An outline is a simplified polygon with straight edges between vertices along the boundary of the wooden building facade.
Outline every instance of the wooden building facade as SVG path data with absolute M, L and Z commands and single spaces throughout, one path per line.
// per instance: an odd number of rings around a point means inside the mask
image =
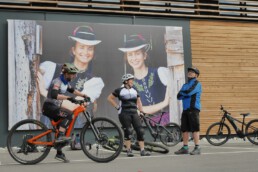
M 171 25 L 171 22 L 184 21 L 189 22 L 189 36 L 191 41 L 189 47 L 184 47 L 185 51 L 190 51 L 190 57 L 185 55 L 186 67 L 193 65 L 199 68 L 201 73 L 199 79 L 203 85 L 201 120 L 201 135 L 204 135 L 208 127 L 211 123 L 216 122 L 220 119 L 220 105 L 223 105 L 235 117 L 241 119 L 240 113 L 250 112 L 252 115 L 247 117 L 247 121 L 258 117 L 258 41 L 258 1 L 230 0 L 146 0 L 41 0 L 4 0 L 0 2 L 0 25 L 1 23 L 0 33 L 1 37 L 0 46 L 3 51 L 0 52 L 0 65 L 3 75 L 2 78 L 7 80 L 7 75 L 3 74 L 7 71 L 7 40 L 6 19 L 17 18 L 17 13 L 20 14 L 17 19 L 48 20 L 56 21 L 59 20 L 67 20 L 95 22 L 120 23 L 126 24 L 132 21 L 132 24 L 138 24 L 135 18 L 139 17 L 142 24 L 150 20 L 161 25 Z M 9 88 L 6 82 L 0 89 L 3 96 L 0 99 L 1 106 L 0 111 L 2 115 L 0 125 L 0 138 L 6 138 L 8 131 L 7 129 L 8 97 L 5 90 Z M 5 146 L 5 139 L 0 140 L 0 146 Z M 96 18 L 100 19 L 97 21 L 93 20 Z M 100 15 L 94 18 L 93 15 Z
M 233 116 L 242 120 L 242 116 L 238 114 L 250 112 L 252 114 L 247 117 L 247 121 L 258 117 L 258 41 L 258 23 L 223 21 L 191 20 L 190 24 L 191 40 L 192 63 L 200 69 L 201 73 L 200 78 L 199 78 L 203 86 L 201 122 L 201 133 L 204 134 L 210 124 L 214 122 L 218 122 L 220 118 L 220 105 L 223 105 Z

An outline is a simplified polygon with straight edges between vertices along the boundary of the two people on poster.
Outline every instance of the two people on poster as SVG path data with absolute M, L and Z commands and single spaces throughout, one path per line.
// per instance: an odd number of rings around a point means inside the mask
M 133 74 L 135 77 L 134 86 L 139 92 L 143 105 L 144 112 L 152 114 L 158 114 L 160 110 L 168 111 L 169 99 L 169 71 L 166 67 L 153 68 L 146 66 L 146 60 L 148 60 L 148 52 L 152 46 L 147 42 L 143 36 L 138 34 L 139 35 L 130 35 L 126 41 L 123 48 L 118 49 L 123 52 L 127 62 L 133 70 Z M 95 77 L 92 73 L 92 60 L 94 57 L 95 48 L 102 40 L 97 40 L 94 32 L 92 28 L 88 26 L 79 26 L 74 30 L 72 35 L 67 37 L 75 43 L 71 48 L 71 56 L 73 59 L 72 63 L 81 71 L 77 75 L 76 79 L 71 82 L 71 85 L 76 89 L 87 95 L 91 98 L 92 103 L 89 109 L 92 115 L 97 109 L 97 100 L 100 96 L 105 83 L 103 81 L 100 77 Z M 41 95 L 46 97 L 47 91 L 52 80 L 61 73 L 61 65 L 50 61 L 46 61 L 40 64 L 39 82 Z M 74 126 L 78 128 L 85 122 L 83 118 L 79 118 Z M 169 114 L 166 115 L 165 123 L 169 121 Z

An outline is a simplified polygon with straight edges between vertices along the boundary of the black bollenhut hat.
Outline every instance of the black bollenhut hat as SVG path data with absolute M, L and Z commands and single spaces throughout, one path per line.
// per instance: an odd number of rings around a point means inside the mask
M 88 26 L 80 26 L 76 28 L 73 32 L 72 36 L 68 36 L 69 39 L 75 41 L 79 42 L 86 45 L 96 45 L 100 43 L 102 41 L 100 40 L 96 40 L 95 35 L 92 28 Z
M 140 49 L 145 48 L 146 52 L 147 51 L 150 49 L 150 45 L 145 39 L 142 35 L 138 34 L 136 35 L 130 35 L 127 40 L 126 40 L 123 48 L 117 48 L 121 51 L 124 52 L 128 52 L 135 51 Z

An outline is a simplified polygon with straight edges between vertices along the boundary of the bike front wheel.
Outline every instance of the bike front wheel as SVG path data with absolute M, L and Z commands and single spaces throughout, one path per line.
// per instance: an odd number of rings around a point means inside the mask
M 21 121 L 14 125 L 11 129 L 7 137 L 7 148 L 9 153 L 14 160 L 22 164 L 35 164 L 41 162 L 48 154 L 51 148 L 52 147 L 44 145 L 36 144 L 31 144 L 27 142 L 27 140 L 32 138 L 47 131 L 48 129 L 44 124 L 36 120 L 31 119 L 27 119 L 22 121 Z M 51 142 L 52 138 L 50 133 L 38 138 L 36 142 Z
M 258 119 L 254 119 L 256 120 L 251 120 L 251 121 L 247 123 L 246 129 L 245 133 L 248 140 L 253 144 L 258 145 Z
M 101 118 L 97 118 L 93 119 L 91 123 L 86 123 L 81 132 L 81 141 L 80 139 L 82 149 L 86 156 L 93 160 L 93 161 L 100 162 L 108 162 L 113 160 L 119 155 L 122 150 L 123 146 L 123 137 L 122 132 L 120 128 L 114 121 L 107 118 L 99 117 Z
M 225 144 L 228 140 L 231 134 L 230 129 L 228 125 L 224 123 L 217 122 L 217 123 L 212 124 L 207 130 L 206 134 L 206 138 L 209 143 L 215 146 L 219 146 Z
M 170 147 L 173 146 L 177 145 L 180 141 L 181 143 L 182 136 L 181 129 L 179 125 L 175 123 L 169 123 L 165 125 L 164 128 L 161 129 L 160 136 L 160 141 L 165 145 Z

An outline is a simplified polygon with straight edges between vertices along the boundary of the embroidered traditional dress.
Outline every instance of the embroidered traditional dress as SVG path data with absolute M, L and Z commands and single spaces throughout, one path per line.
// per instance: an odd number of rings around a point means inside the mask
M 162 83 L 158 75 L 157 69 L 155 68 L 148 68 L 148 72 L 147 76 L 140 80 L 136 78 L 134 80 L 134 86 L 138 91 L 140 95 L 143 106 L 153 105 L 161 102 L 164 100 L 166 92 L 166 86 L 163 84 Z
M 139 93 L 143 106 L 147 106 L 156 104 L 161 102 L 165 99 L 166 89 L 167 86 L 162 83 L 160 78 L 158 74 L 158 69 L 156 68 L 148 68 L 148 74 L 143 79 L 139 79 L 135 78 L 134 81 L 134 86 Z M 165 125 L 166 124 L 169 122 L 169 113 L 165 114 L 162 121 L 161 120 L 161 124 Z M 159 112 L 158 112 L 154 114 L 153 120 L 158 121 L 160 120 Z M 169 111 L 168 106 L 164 109 L 161 110 L 163 111 Z

